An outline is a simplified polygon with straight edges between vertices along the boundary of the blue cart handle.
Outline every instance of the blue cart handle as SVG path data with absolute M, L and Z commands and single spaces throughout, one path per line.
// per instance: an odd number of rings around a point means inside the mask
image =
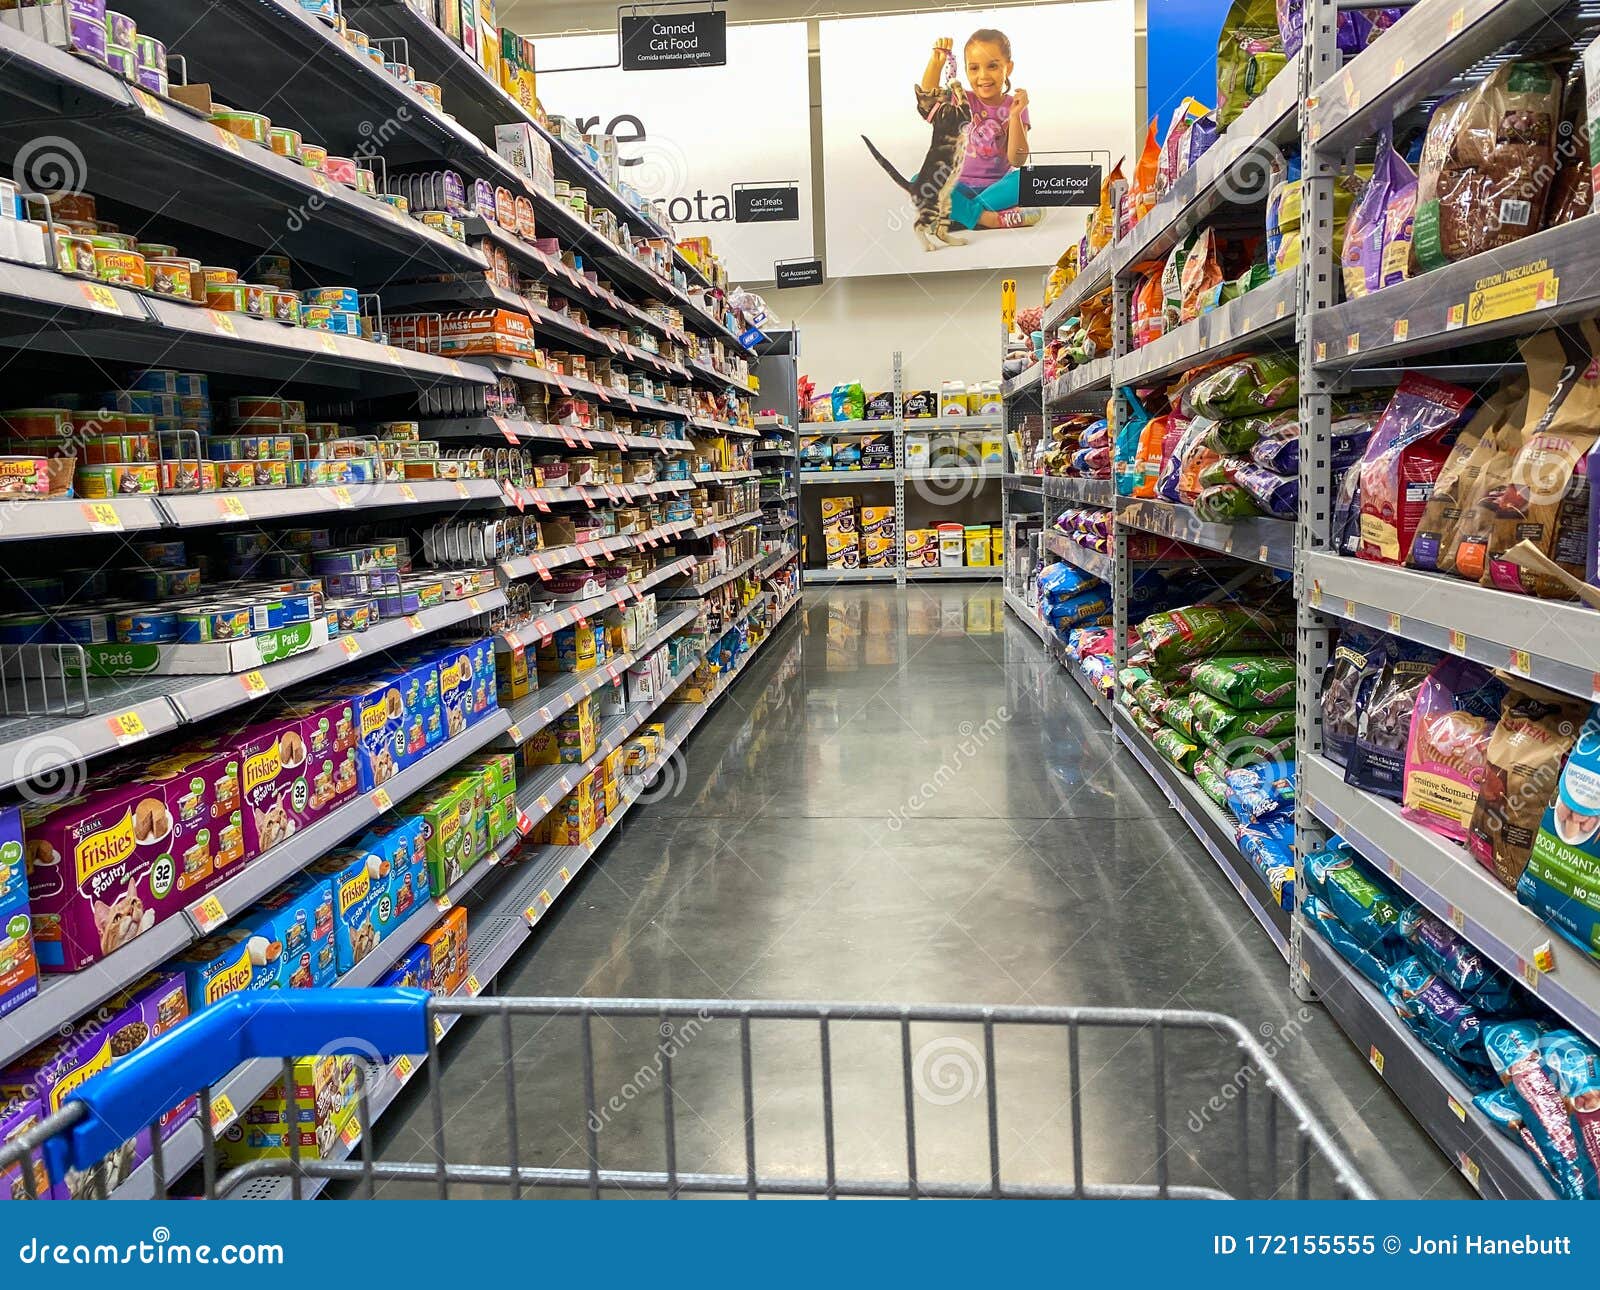
M 67 1100 L 81 1102 L 89 1113 L 66 1134 L 49 1141 L 44 1150 L 54 1178 L 64 1177 L 64 1168 L 87 1169 L 204 1086 L 212 1086 L 241 1064 L 254 1059 L 346 1054 L 381 1060 L 428 1052 L 428 991 L 411 988 L 386 989 L 313 989 L 229 995 L 91 1077 Z

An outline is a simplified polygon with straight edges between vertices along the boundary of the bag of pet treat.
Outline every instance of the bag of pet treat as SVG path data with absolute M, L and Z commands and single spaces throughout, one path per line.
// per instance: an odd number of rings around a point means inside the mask
M 1406 748 L 1412 711 L 1422 686 L 1438 657 L 1437 652 L 1408 641 L 1399 641 L 1391 653 L 1375 685 L 1365 696 L 1345 773 L 1346 782 L 1398 802 L 1402 799 Z
M 1439 105 L 1431 119 L 1421 157 L 1413 248 L 1413 271 L 1424 272 L 1513 242 L 1541 228 L 1555 165 L 1554 149 L 1561 109 L 1564 62 L 1542 59 L 1519 59 L 1501 64 L 1468 91 Z
M 1468 829 L 1467 846 L 1474 858 L 1510 889 L 1515 889 L 1527 863 L 1546 808 L 1555 794 L 1562 767 L 1588 712 L 1586 702 L 1522 679 L 1501 677 L 1509 684 L 1486 754 L 1484 778 Z
M 1402 813 L 1408 819 L 1458 843 L 1465 843 L 1467 831 L 1483 780 L 1488 747 L 1505 693 L 1505 685 L 1483 666 L 1455 656 L 1445 656 L 1431 670 L 1418 691 L 1406 742 Z
M 1565 362 L 1553 396 L 1539 417 L 1523 428 L 1519 451 L 1511 466 L 1508 489 L 1500 496 L 1484 583 L 1507 590 L 1549 598 L 1571 599 L 1571 591 L 1557 578 L 1524 568 L 1503 557 L 1506 550 L 1527 541 L 1581 582 L 1587 574 L 1590 487 L 1586 457 L 1600 440 L 1600 365 L 1594 358 L 1600 351 L 1600 329 L 1586 321 L 1579 329 L 1559 328 L 1553 333 L 1564 349 Z
M 1459 434 L 1440 471 L 1417 526 L 1407 563 L 1414 568 L 1451 574 L 1455 568 L 1456 542 L 1464 509 L 1474 495 L 1484 467 L 1496 454 L 1499 429 L 1512 419 L 1519 419 L 1527 401 L 1527 382 L 1519 376 L 1501 386 L 1487 398 Z
M 1590 956 L 1600 958 L 1600 708 L 1589 712 L 1558 783 L 1556 794 L 1545 811 L 1528 863 L 1517 884 L 1518 899 Z
M 1485 1049 L 1502 1084 L 1515 1092 L 1524 1114 L 1524 1123 L 1538 1145 L 1539 1154 L 1559 1196 L 1566 1199 L 1582 1199 L 1585 1195 L 1583 1171 L 1579 1163 L 1580 1148 L 1560 1090 L 1545 1064 L 1540 1050 L 1541 1028 L 1534 1020 L 1517 1020 L 1488 1025 L 1484 1035 Z
M 1380 676 L 1394 648 L 1393 639 L 1360 626 L 1347 626 L 1341 630 L 1336 647 L 1325 670 L 1319 703 L 1323 726 L 1323 754 L 1336 765 L 1347 767 L 1358 726 L 1361 706 Z
M 1471 390 L 1410 372 L 1402 380 L 1369 441 L 1361 466 L 1361 558 L 1383 563 L 1400 565 L 1410 552 L 1413 536 L 1451 446 L 1446 438 L 1472 400 Z

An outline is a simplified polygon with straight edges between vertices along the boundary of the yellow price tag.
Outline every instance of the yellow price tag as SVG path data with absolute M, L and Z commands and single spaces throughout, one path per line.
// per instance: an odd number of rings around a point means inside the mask
M 467 485 L 464 481 L 458 480 L 454 482 L 455 491 L 459 499 L 466 499 L 470 497 L 470 491 Z
M 466 983 L 467 994 L 471 997 L 476 997 L 482 992 L 482 986 L 476 976 L 469 974 Z
M 354 500 L 347 486 L 335 486 L 330 491 L 337 507 L 341 509 L 348 509 L 354 507 Z
M 409 1056 L 403 1055 L 396 1060 L 391 1069 L 394 1077 L 399 1083 L 404 1084 L 413 1073 L 414 1068 Z
M 1369 1063 L 1378 1074 L 1382 1075 L 1384 1068 L 1384 1057 L 1380 1050 L 1375 1046 L 1370 1046 L 1368 1055 Z
M 1447 1095 L 1447 1105 L 1454 1116 L 1464 1124 L 1466 1120 L 1466 1113 L 1465 1109 L 1453 1096 Z
M 231 1124 L 237 1117 L 237 1113 L 229 1097 L 225 1094 L 218 1094 L 210 1100 L 210 1117 L 213 1134 L 220 1132 Z
M 333 190 L 330 182 L 322 173 L 315 171 L 309 171 L 309 176 L 311 184 L 323 194 L 331 194 Z
M 445 1033 L 445 1029 L 444 1024 L 441 1018 L 436 1016 L 434 1019 L 434 1024 L 433 1031 L 435 1042 L 441 1041 Z
M 389 810 L 393 804 L 388 791 L 381 787 L 371 792 L 370 799 L 375 808 L 381 812 Z
M 341 1140 L 347 1148 L 353 1149 L 359 1144 L 361 1137 L 361 1129 L 358 1119 L 353 1117 L 340 1132 Z M 440 1025 L 437 1018 L 435 1022 L 436 1028 Z
M 536 903 L 527 907 L 524 911 L 524 915 L 525 921 L 532 927 L 537 921 L 541 912 Z
M 403 483 L 399 485 L 400 495 L 404 501 L 414 502 L 418 499 L 414 489 L 409 484 Z
M 1537 992 L 1540 975 L 1540 971 L 1536 963 L 1519 957 L 1517 961 L 1519 973 L 1527 987 L 1531 990 Z
M 136 99 L 147 114 L 157 119 L 166 120 L 165 108 L 160 99 L 142 88 L 134 87 L 133 92 Z
M 145 738 L 148 733 L 140 715 L 134 711 L 129 711 L 107 719 L 108 728 L 120 746 Z
M 447 911 L 452 908 L 453 902 L 448 893 L 444 893 L 435 898 L 434 903 L 438 911 L 442 913 Z
M 419 634 L 425 630 L 424 626 L 419 616 L 415 615 L 407 615 L 404 620 L 412 634 Z
M 198 902 L 190 911 L 191 919 L 202 934 L 208 934 L 226 921 L 226 912 L 218 896 L 213 894 Z
M 122 531 L 123 527 L 120 516 L 115 507 L 109 502 L 81 504 L 81 511 L 87 523 L 92 530 L 100 532 Z
M 553 899 L 548 889 L 542 889 L 539 895 L 540 899 L 547 908 L 553 903 Z
M 570 871 L 565 867 L 561 867 L 558 871 L 560 878 L 564 883 L 570 881 Z
M 1455 653 L 1464 653 L 1466 648 L 1467 640 L 1464 632 L 1457 629 L 1452 629 L 1449 634 L 1449 649 Z
M 1535 949 L 1533 962 L 1538 971 L 1545 975 L 1554 971 L 1556 965 L 1552 942 L 1546 941 Z
M 1459 8 L 1452 13 L 1448 24 L 1447 33 L 1447 38 L 1453 38 L 1463 30 L 1465 23 L 1464 8 Z
M 80 290 L 87 304 L 97 311 L 121 316 L 123 311 L 115 295 L 107 285 L 96 283 L 79 283 Z
M 1312 977 L 1311 968 L 1308 960 L 1302 958 L 1299 963 L 1299 967 L 1303 978 L 1309 982 Z
M 336 338 L 333 334 L 325 332 L 318 332 L 317 334 L 320 346 L 324 352 L 336 356 L 340 355 L 341 351 Z
M 390 362 L 396 365 L 401 365 L 407 361 L 405 351 L 393 345 L 385 345 L 384 348 Z
M 1387 622 L 1388 630 L 1392 633 L 1398 633 L 1401 628 L 1402 617 L 1398 612 L 1390 611 L 1387 615 Z
M 241 153 L 240 141 L 238 136 L 218 125 L 214 125 L 214 131 L 218 141 L 224 148 L 237 155 Z
M 1480 1169 L 1477 1163 L 1466 1153 L 1462 1152 L 1459 1157 L 1461 1171 L 1463 1175 L 1475 1189 L 1481 1191 L 1480 1178 Z
M 475 613 L 482 612 L 481 602 L 477 596 L 472 596 L 467 599 L 467 603 L 470 609 Z
M 1464 911 L 1452 904 L 1448 906 L 1448 920 L 1458 933 L 1464 932 L 1466 921 Z
M 340 639 L 339 644 L 345 654 L 351 658 L 358 657 L 362 652 L 362 645 L 355 636 L 345 636 Z
M 262 672 L 258 670 L 251 670 L 240 675 L 241 686 L 247 695 L 258 696 L 266 694 L 269 690 L 269 686 Z
M 1531 676 L 1531 657 L 1528 650 L 1513 648 L 1509 652 L 1509 658 L 1510 670 L 1522 676 Z
M 1360 338 L 1359 333 L 1351 333 L 1347 335 L 1346 344 L 1346 355 L 1353 355 L 1359 352 L 1360 346 Z
M 225 496 L 217 499 L 219 516 L 224 520 L 249 519 L 249 514 L 243 500 L 236 496 Z
M 219 334 L 237 338 L 238 333 L 233 318 L 230 314 L 212 309 L 208 311 L 213 328 Z

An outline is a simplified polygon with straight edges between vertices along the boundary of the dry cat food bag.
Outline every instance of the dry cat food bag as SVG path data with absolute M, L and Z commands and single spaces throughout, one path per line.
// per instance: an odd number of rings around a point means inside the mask
M 1206 756 L 1196 757 L 1192 770 L 1193 777 L 1197 785 L 1219 806 L 1228 806 L 1228 787 L 1223 777 Z
M 1319 704 L 1322 719 L 1323 755 L 1340 767 L 1348 766 L 1351 747 L 1355 738 L 1362 702 L 1375 684 L 1394 648 L 1393 639 L 1360 626 L 1350 626 L 1341 630 L 1336 647 L 1324 672 Z
M 1361 558 L 1397 565 L 1409 554 L 1413 537 L 1450 447 L 1445 437 L 1472 401 L 1471 390 L 1410 372 L 1402 380 L 1371 437 L 1361 464 Z
M 1435 665 L 1421 686 L 1411 718 L 1405 756 L 1402 814 L 1408 819 L 1458 843 L 1464 843 L 1484 774 L 1487 751 L 1506 687 L 1484 667 L 1455 656 L 1446 656 Z
M 1361 194 L 1346 225 L 1341 246 L 1342 273 L 1347 299 L 1359 298 L 1406 278 L 1409 265 L 1412 220 L 1417 198 L 1417 177 L 1394 149 L 1389 131 L 1381 133 L 1372 176 Z
M 1527 381 L 1519 376 L 1506 383 L 1487 398 L 1458 436 L 1441 469 L 1419 521 L 1407 562 L 1412 568 L 1447 573 L 1454 572 L 1456 561 L 1455 546 L 1464 510 L 1477 495 L 1477 486 L 1485 465 L 1496 455 L 1498 430 L 1513 419 L 1519 422 L 1527 401 Z
M 1167 132 L 1162 142 L 1156 182 L 1158 197 L 1168 191 L 1181 173 L 1187 158 L 1187 134 L 1194 123 L 1208 116 L 1210 110 L 1190 96 L 1178 105 L 1170 118 Z
M 1224 524 L 1261 515 L 1262 512 L 1248 490 L 1241 485 L 1224 483 L 1220 485 L 1204 487 L 1190 500 L 1197 518 L 1203 522 Z
M 1115 212 L 1122 193 L 1126 187 L 1126 180 L 1122 170 L 1122 158 L 1103 179 L 1100 191 L 1099 202 L 1094 212 L 1088 235 L 1090 255 L 1095 255 L 1113 240 L 1115 228 Z
M 1390 1005 L 1419 1039 L 1475 1092 L 1492 1088 L 1496 1078 L 1484 1045 L 1484 1024 L 1476 1009 L 1418 957 L 1413 955 L 1394 966 L 1382 990 Z
M 1153 116 L 1148 123 L 1145 139 L 1134 169 L 1133 177 L 1124 196 L 1119 213 L 1118 238 L 1125 236 L 1153 207 L 1157 199 L 1157 178 L 1162 152 L 1157 132 L 1158 120 Z
M 1541 1026 L 1533 1020 L 1518 1020 L 1489 1025 L 1485 1032 L 1485 1047 L 1502 1084 L 1515 1093 L 1523 1113 L 1523 1123 L 1536 1142 L 1546 1175 L 1551 1178 L 1557 1195 L 1565 1199 L 1582 1199 L 1585 1195 L 1583 1169 L 1579 1163 L 1580 1149 L 1558 1081 L 1547 1067 L 1541 1049 Z
M 1375 684 L 1363 697 L 1345 776 L 1346 782 L 1398 802 L 1402 799 L 1406 747 L 1412 712 L 1421 688 L 1438 656 L 1434 651 L 1408 641 L 1398 641 L 1391 652 Z
M 1298 403 L 1298 368 L 1294 354 L 1269 353 L 1245 356 L 1228 362 L 1203 376 L 1187 388 L 1183 397 L 1185 410 L 1190 414 L 1220 419 L 1249 416 L 1291 407 Z
M 1526 540 L 1581 582 L 1587 574 L 1589 537 L 1589 483 L 1586 457 L 1600 439 L 1600 364 L 1594 360 L 1600 349 L 1600 330 L 1587 321 L 1576 331 L 1562 327 L 1553 333 L 1563 346 L 1565 359 L 1555 391 L 1541 416 L 1523 428 L 1520 449 L 1511 467 L 1508 488 L 1501 494 L 1484 582 L 1502 589 L 1552 598 L 1571 598 L 1567 588 L 1553 577 L 1526 570 L 1503 558 L 1504 551 Z
M 1423 272 L 1512 242 L 1540 229 L 1555 169 L 1555 145 L 1561 112 L 1564 64 L 1537 58 L 1503 63 L 1469 91 L 1438 106 L 1428 128 L 1421 159 L 1413 247 L 1413 270 Z
M 1192 773 L 1196 758 L 1200 750 L 1198 744 L 1192 737 L 1168 726 L 1157 731 L 1151 741 L 1167 760 L 1187 774 Z
M 1515 888 L 1527 863 L 1545 810 L 1555 793 L 1562 766 L 1587 715 L 1587 703 L 1516 677 L 1510 680 L 1487 751 L 1484 778 L 1468 830 L 1467 845 L 1472 855 L 1508 888 Z
M 1167 257 L 1160 275 L 1162 299 L 1161 333 L 1165 334 L 1177 328 L 1182 323 L 1183 287 L 1183 276 L 1188 258 L 1199 249 L 1203 234 L 1198 230 L 1176 244 Z
M 1206 299 L 1223 281 L 1224 276 L 1218 257 L 1217 238 L 1209 227 L 1202 231 L 1200 238 L 1187 256 L 1181 272 L 1180 322 L 1186 323 L 1199 317 L 1206 309 Z
M 1293 520 L 1297 517 L 1299 480 L 1295 474 L 1282 475 L 1249 461 L 1236 472 L 1235 483 L 1246 491 L 1257 509 L 1264 514 L 1283 521 Z
M 1162 274 L 1154 271 L 1142 278 L 1133 298 L 1132 333 L 1132 345 L 1134 349 L 1141 348 L 1160 338 L 1164 333 L 1165 326 L 1162 287 Z
M 1285 656 L 1265 654 L 1250 654 L 1208 659 L 1196 665 L 1189 680 L 1193 686 L 1213 699 L 1234 709 L 1245 711 L 1276 709 L 1292 710 L 1295 700 L 1295 667 L 1293 659 Z
M 1286 65 L 1283 39 L 1277 25 L 1276 0 L 1234 0 L 1223 23 L 1217 42 L 1217 123 L 1224 130 L 1261 94 Z
M 1187 694 L 1168 698 L 1159 715 L 1168 726 L 1192 739 L 1196 737 L 1194 705 L 1192 695 Z
M 1546 810 L 1527 865 L 1517 884 L 1518 899 L 1590 956 L 1600 958 L 1600 709 L 1590 710 L 1559 780 L 1556 794 Z

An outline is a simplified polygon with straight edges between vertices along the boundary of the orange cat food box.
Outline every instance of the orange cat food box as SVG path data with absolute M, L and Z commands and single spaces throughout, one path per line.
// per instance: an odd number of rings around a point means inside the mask
M 24 848 L 36 953 L 41 971 L 73 972 L 94 963 L 185 908 L 238 870 L 244 859 L 238 752 L 231 746 L 195 742 L 150 765 L 98 767 L 95 778 L 113 786 L 84 789 L 63 802 L 27 804 L 23 813 Z

